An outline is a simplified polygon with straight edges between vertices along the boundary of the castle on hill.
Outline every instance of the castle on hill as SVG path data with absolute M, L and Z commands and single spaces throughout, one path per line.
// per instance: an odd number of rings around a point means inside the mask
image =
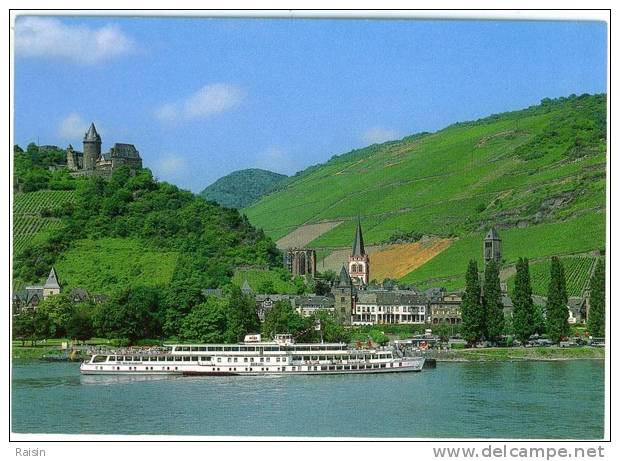
M 75 151 L 71 144 L 67 148 L 67 168 L 72 176 L 100 176 L 107 177 L 111 175 L 113 171 L 123 166 L 127 166 L 134 172 L 142 168 L 142 160 L 135 146 L 131 144 L 115 143 L 109 152 L 102 154 L 101 149 L 102 140 L 95 127 L 94 123 L 91 124 L 83 139 L 83 152 Z

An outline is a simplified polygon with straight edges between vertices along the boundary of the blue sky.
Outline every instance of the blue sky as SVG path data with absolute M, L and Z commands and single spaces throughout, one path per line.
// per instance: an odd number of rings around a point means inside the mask
M 81 148 L 81 137 L 93 120 L 103 138 L 104 151 L 115 142 L 134 143 L 157 177 L 197 192 L 221 176 L 241 168 L 258 167 L 289 174 L 355 148 L 424 131 L 435 131 L 453 123 L 537 104 L 542 98 L 606 91 L 606 23 L 596 22 L 551 22 L 391 20 L 185 19 L 173 18 L 37 17 L 21 16 L 16 21 L 15 56 L 15 141 L 22 146 L 38 139 L 40 143 Z

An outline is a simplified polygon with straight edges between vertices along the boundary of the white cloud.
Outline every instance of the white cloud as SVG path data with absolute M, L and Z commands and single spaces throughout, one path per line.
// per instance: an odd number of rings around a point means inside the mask
M 163 156 L 156 162 L 155 169 L 164 179 L 168 179 L 177 178 L 187 171 L 187 162 L 185 158 L 177 154 L 170 153 Z
M 133 40 L 127 36 L 115 25 L 108 25 L 98 28 L 92 28 L 82 25 L 68 25 L 55 18 L 41 17 L 23 17 L 16 20 L 15 39 L 15 51 L 17 56 L 34 57 L 59 58 L 86 65 L 96 64 L 102 61 L 132 52 L 136 48 Z
M 200 90 L 181 101 L 164 104 L 155 112 L 155 116 L 160 120 L 164 122 L 168 122 L 183 119 L 207 118 L 216 114 L 230 110 L 238 106 L 244 98 L 244 93 L 240 88 L 234 85 L 222 83 L 217 83 L 204 86 Z
M 400 137 L 396 131 L 380 127 L 372 127 L 363 134 L 362 139 L 365 143 L 370 144 L 379 144 L 390 140 L 394 140 Z
M 81 139 L 84 135 L 88 128 L 88 124 L 77 112 L 73 112 L 61 121 L 58 126 L 58 136 L 65 140 L 70 140 Z

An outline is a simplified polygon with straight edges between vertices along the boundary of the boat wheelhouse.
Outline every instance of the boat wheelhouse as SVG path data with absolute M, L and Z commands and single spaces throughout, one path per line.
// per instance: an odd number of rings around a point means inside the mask
M 290 335 L 277 335 L 274 341 L 264 342 L 260 340 L 260 335 L 253 335 L 256 337 L 239 344 L 190 344 L 168 345 L 163 348 L 113 350 L 93 352 L 89 360 L 83 362 L 80 368 L 82 374 L 167 374 L 190 375 L 262 375 L 367 373 L 421 371 L 424 363 L 424 357 L 403 357 L 393 347 L 384 347 L 352 348 L 344 343 L 317 343 L 295 344 Z

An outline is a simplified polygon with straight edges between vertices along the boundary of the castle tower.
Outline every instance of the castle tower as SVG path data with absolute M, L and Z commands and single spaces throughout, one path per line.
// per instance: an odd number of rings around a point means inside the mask
M 334 296 L 334 312 L 336 316 L 342 324 L 347 325 L 351 324 L 352 313 L 354 308 L 355 293 L 355 288 L 344 265 L 343 265 L 341 269 L 339 277 L 337 281 L 335 281 L 331 291 Z
M 349 258 L 349 274 L 356 284 L 367 285 L 369 282 L 369 258 L 365 251 L 363 238 L 360 219 L 358 217 L 358 223 L 357 227 L 351 255 Z
M 67 154 L 67 167 L 69 171 L 75 171 L 79 168 L 77 160 L 76 155 L 71 144 L 69 144 L 66 150 Z
M 93 170 L 96 166 L 96 162 L 101 158 L 101 137 L 97 132 L 93 122 L 91 124 L 83 139 L 83 168 L 86 170 Z
M 502 259 L 501 240 L 497 231 L 495 228 L 491 228 L 487 234 L 484 240 L 483 247 L 483 254 L 485 265 L 492 260 L 496 262 L 497 264 L 501 264 Z
M 56 273 L 54 268 L 52 266 L 50 273 L 46 282 L 43 288 L 43 299 L 45 299 L 52 295 L 60 294 L 60 287 Z

